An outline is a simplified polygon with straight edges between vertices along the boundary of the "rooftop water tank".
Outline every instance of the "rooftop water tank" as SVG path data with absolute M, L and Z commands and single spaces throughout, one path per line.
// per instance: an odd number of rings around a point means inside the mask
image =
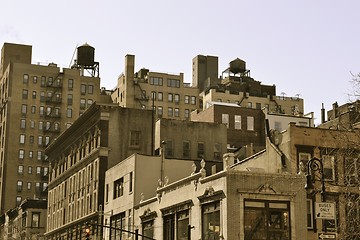
M 229 65 L 230 65 L 230 71 L 235 74 L 240 73 L 244 73 L 246 70 L 246 62 L 238 58 L 234 59 L 236 60 L 231 61 Z
M 81 66 L 94 66 L 94 59 L 95 51 L 94 47 L 91 46 L 86 43 L 81 46 L 77 48 L 77 64 Z

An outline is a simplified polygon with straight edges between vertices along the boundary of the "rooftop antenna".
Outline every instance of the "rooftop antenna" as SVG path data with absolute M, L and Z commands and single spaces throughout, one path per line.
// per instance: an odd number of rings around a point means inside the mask
M 69 66 L 69 69 L 72 65 L 72 63 L 74 59 L 77 49 L 79 44 L 76 44 L 76 46 L 74 50 L 74 52 L 71 59 Z

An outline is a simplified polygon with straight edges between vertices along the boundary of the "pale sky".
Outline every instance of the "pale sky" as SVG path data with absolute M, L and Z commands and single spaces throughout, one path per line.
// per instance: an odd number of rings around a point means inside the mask
M 185 82 L 191 82 L 191 68 L 192 58 L 199 54 L 206 55 L 214 55 L 219 57 L 219 74 L 228 67 L 228 63 L 238 57 L 246 61 L 252 77 L 266 85 L 276 84 L 277 95 L 284 93 L 289 97 L 299 94 L 305 103 L 305 112 L 315 112 L 315 123 L 320 121 L 321 104 L 325 103 L 325 109 L 329 110 L 336 100 L 340 105 L 349 101 L 348 95 L 351 91 L 351 72 L 355 74 L 360 72 L 360 43 L 359 18 L 360 1 L 356 0 L 337 1 L 331 0 L 301 0 L 296 1 L 276 0 L 183 0 L 179 1 L 163 0 L 133 0 L 129 1 L 113 0 L 97 1 L 93 0 L 59 1 L 37 0 L 32 1 L 8 0 L 0 0 L 0 44 L 7 42 L 33 45 L 33 62 L 47 63 L 54 62 L 63 67 L 69 67 L 74 52 L 77 46 L 87 43 L 95 48 L 95 60 L 100 63 L 101 86 L 111 89 L 116 86 L 118 75 L 124 71 L 124 58 L 126 54 L 135 54 L 136 71 L 143 67 L 153 71 L 173 73 L 184 73 Z

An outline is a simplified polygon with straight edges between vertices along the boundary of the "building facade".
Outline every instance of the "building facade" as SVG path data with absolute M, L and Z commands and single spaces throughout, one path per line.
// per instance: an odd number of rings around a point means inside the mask
M 81 114 L 94 102 L 107 97 L 100 95 L 100 80 L 98 76 L 85 76 L 80 68 L 61 68 L 53 63 L 47 65 L 31 64 L 32 46 L 7 43 L 2 47 L 1 58 L 0 85 L 1 90 L 0 99 L 0 136 L 0 187 L 1 191 L 0 198 L 0 212 L 3 213 L 7 210 L 13 208 L 27 198 L 47 199 L 47 188 L 49 169 L 49 163 L 44 153 L 44 149 Z
M 48 189 L 48 210 L 46 235 L 48 239 L 66 238 L 71 239 L 80 239 L 84 238 L 86 222 L 95 225 L 102 223 L 101 212 L 104 206 L 104 178 L 106 170 L 136 152 L 151 155 L 151 149 L 152 129 L 151 124 L 152 112 L 147 110 L 122 108 L 113 104 L 94 104 L 76 120 L 71 127 L 58 137 L 46 150 L 51 165 Z M 91 234 L 102 235 L 101 228 L 94 227 Z
M 4 214 L 0 218 L 0 233 L 1 239 L 8 240 L 12 239 L 29 240 L 45 240 L 44 234 L 46 229 L 46 220 L 47 200 L 24 199 L 20 205 L 14 208 L 9 210 Z
M 306 214 L 302 209 L 306 204 L 306 194 L 303 188 L 304 179 L 300 177 L 281 174 L 252 173 L 247 171 L 239 171 L 234 167 L 225 165 L 223 171 L 206 177 L 204 168 L 178 181 L 168 184 L 157 189 L 157 197 L 145 199 L 136 206 L 135 215 L 135 224 L 141 234 L 154 239 L 290 239 L 306 239 Z M 206 163 L 204 161 L 201 167 L 205 167 Z M 224 158 L 231 158 L 230 154 Z M 289 184 L 282 184 L 286 180 Z M 228 163 L 234 160 L 227 159 Z
M 147 69 L 141 69 L 137 72 L 135 72 L 135 55 L 125 55 L 125 71 L 119 76 L 117 85 L 112 94 L 113 101 L 123 107 L 146 109 L 154 109 L 155 118 L 188 119 L 191 111 L 198 109 L 201 105 L 201 101 L 199 98 L 199 90 L 190 86 L 190 84 L 184 83 L 184 77 L 183 73 L 177 74 L 170 74 L 166 73 L 152 72 Z

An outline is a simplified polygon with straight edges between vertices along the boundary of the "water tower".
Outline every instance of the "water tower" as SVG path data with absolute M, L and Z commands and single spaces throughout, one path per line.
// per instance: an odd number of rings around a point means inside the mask
M 95 55 L 95 48 L 86 43 L 76 48 L 78 49 L 77 50 L 77 56 L 72 67 L 72 68 L 76 68 L 81 69 L 82 73 L 83 74 L 84 74 L 84 70 L 87 70 L 88 74 L 89 72 L 92 77 L 99 77 L 99 62 L 94 61 Z

